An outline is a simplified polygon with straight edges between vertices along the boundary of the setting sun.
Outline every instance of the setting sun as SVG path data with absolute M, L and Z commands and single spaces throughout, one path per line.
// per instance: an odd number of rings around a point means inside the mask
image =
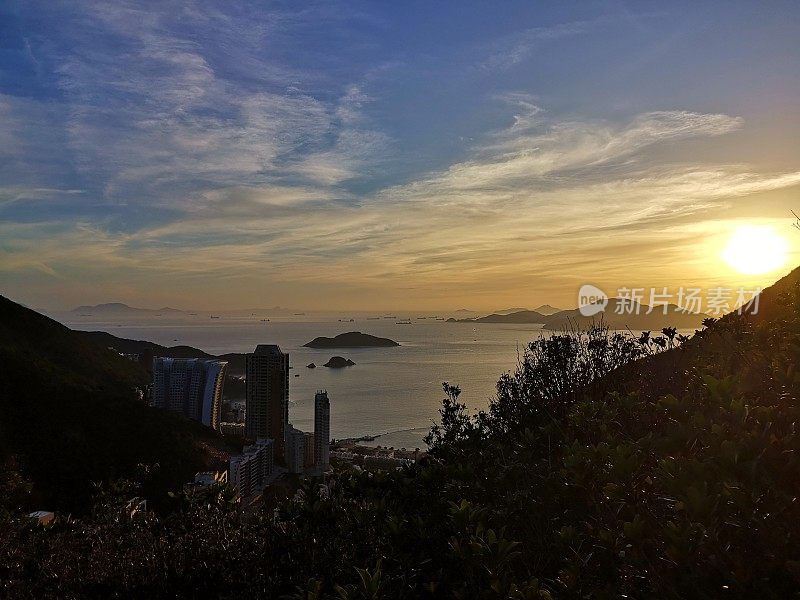
M 721 255 L 724 260 L 733 268 L 740 273 L 750 275 L 757 275 L 769 273 L 783 266 L 787 260 L 788 242 L 770 226 L 745 225 L 738 228 L 734 231 Z

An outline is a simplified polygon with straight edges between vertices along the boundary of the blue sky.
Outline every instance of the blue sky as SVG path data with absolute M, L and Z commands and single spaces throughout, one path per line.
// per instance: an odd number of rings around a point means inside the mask
M 719 266 L 719 247 L 740 223 L 766 223 L 790 238 L 788 209 L 800 207 L 800 6 L 795 2 L 284 2 L 10 2 L 0 6 L 0 276 L 4 295 L 47 309 L 107 301 L 190 307 L 285 305 L 309 308 L 482 308 L 569 302 L 578 286 L 590 280 L 609 286 L 735 284 L 742 278 Z

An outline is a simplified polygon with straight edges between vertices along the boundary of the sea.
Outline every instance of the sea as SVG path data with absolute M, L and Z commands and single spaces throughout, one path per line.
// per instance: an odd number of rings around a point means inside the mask
M 108 332 L 118 337 L 150 341 L 164 346 L 189 345 L 214 355 L 252 352 L 257 344 L 276 344 L 291 357 L 289 421 L 298 429 L 313 431 L 314 394 L 319 390 L 327 390 L 331 404 L 331 436 L 338 439 L 367 436 L 376 436 L 368 445 L 410 449 L 426 447 L 423 438 L 437 419 L 443 396 L 442 383 L 447 382 L 462 388 L 460 399 L 472 411 L 486 408 L 495 393 L 497 380 L 504 373 L 514 370 L 527 343 L 547 333 L 538 325 L 456 323 L 443 321 L 444 315 L 394 313 L 379 315 L 325 314 L 271 315 L 267 323 L 262 315 L 211 318 L 205 314 L 130 319 L 71 315 L 60 320 L 73 329 Z M 357 331 L 398 341 L 399 347 L 323 349 L 305 348 L 304 344 L 319 336 L 331 336 L 350 331 Z M 335 354 L 355 361 L 355 366 L 339 369 L 322 367 Z M 306 367 L 312 362 L 318 366 L 314 370 Z

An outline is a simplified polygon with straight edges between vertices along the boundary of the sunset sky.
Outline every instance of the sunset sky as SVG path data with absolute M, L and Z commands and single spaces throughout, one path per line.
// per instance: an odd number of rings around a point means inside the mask
M 578 287 L 765 285 L 800 263 L 800 231 L 792 229 L 791 209 L 800 212 L 800 2 L 782 2 L 210 2 L 74 2 L 10 0 L 0 4 L 0 294 L 49 310 L 112 301 L 147 307 L 204 308 L 274 306 L 355 309 L 495 309 L 543 304 L 574 306 Z M 733 234 L 744 225 L 767 226 L 789 246 L 785 264 L 765 274 L 743 275 L 720 256 Z

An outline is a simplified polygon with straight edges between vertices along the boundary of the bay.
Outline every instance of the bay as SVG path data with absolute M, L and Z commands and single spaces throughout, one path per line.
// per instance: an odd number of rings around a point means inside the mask
M 113 322 L 74 317 L 64 322 L 73 329 L 106 331 L 118 337 L 151 341 L 166 346 L 189 345 L 213 354 L 252 352 L 258 343 L 276 344 L 289 353 L 291 367 L 289 420 L 294 426 L 307 431 L 313 431 L 313 401 L 316 390 L 326 389 L 331 400 L 331 434 L 336 438 L 370 435 L 379 436 L 370 444 L 401 448 L 425 447 L 422 439 L 437 417 L 443 396 L 442 381 L 457 385 L 462 389 L 461 399 L 472 410 L 485 408 L 495 391 L 495 384 L 503 373 L 514 369 L 526 343 L 544 334 L 538 325 L 450 323 L 427 316 L 423 318 L 393 313 L 392 318 L 359 315 L 351 322 L 340 315 L 303 315 L 275 318 L 263 323 L 259 317 L 209 319 L 207 315 L 179 318 L 154 318 Z M 313 349 L 302 346 L 317 336 L 332 336 L 349 331 L 357 331 L 394 340 L 402 345 L 389 348 Z M 333 354 L 353 359 L 357 366 L 341 369 L 330 369 L 322 366 Z M 312 362 L 318 366 L 314 370 L 305 366 Z M 412 324 L 395 324 L 408 319 Z

